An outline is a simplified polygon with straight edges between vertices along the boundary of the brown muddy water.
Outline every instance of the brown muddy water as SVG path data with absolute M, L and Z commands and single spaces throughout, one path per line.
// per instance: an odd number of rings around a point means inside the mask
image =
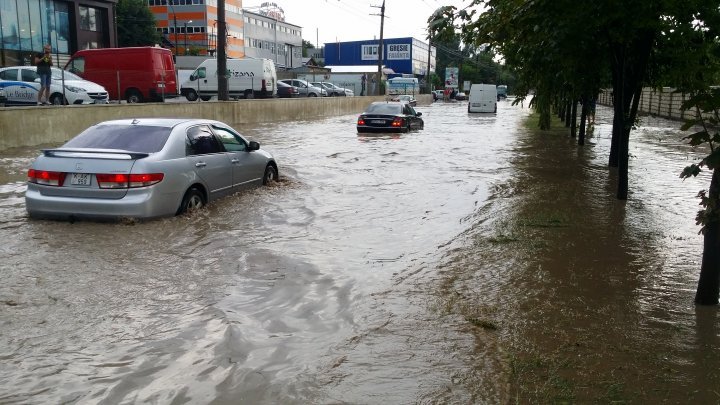
M 503 101 L 496 116 L 467 115 L 465 103 L 440 103 L 420 107 L 427 128 L 411 134 L 362 136 L 354 131 L 355 116 L 239 129 L 275 154 L 280 164 L 281 184 L 230 196 L 195 215 L 148 222 L 109 224 L 28 220 L 24 208 L 24 175 L 38 147 L 0 152 L 0 375 L 0 403 L 159 404 L 221 404 L 610 403 L 718 403 L 720 399 L 720 343 L 717 308 L 695 308 L 692 303 L 702 247 L 694 220 L 697 191 L 708 186 L 707 177 L 682 182 L 677 175 L 697 154 L 681 143 L 677 123 L 647 118 L 631 140 L 631 193 L 628 202 L 615 201 L 614 174 L 606 168 L 610 128 L 609 110 L 599 108 L 597 125 L 584 148 L 563 134 L 537 133 L 524 127 L 530 111 Z

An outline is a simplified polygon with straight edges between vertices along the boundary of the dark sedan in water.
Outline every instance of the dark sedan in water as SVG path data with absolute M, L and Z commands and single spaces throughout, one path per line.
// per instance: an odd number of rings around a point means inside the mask
M 424 128 L 424 120 L 421 118 L 422 112 L 416 112 L 410 104 L 404 102 L 382 101 L 382 102 L 372 102 L 358 118 L 357 123 L 357 130 L 359 133 L 378 132 L 407 132 L 411 130 L 418 130 Z

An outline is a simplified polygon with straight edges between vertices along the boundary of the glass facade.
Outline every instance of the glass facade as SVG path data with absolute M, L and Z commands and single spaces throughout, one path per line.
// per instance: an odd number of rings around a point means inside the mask
M 114 42 L 114 36 L 110 30 L 110 19 L 114 0 L 107 0 L 107 6 L 91 7 L 82 4 L 77 0 L 0 0 L 0 66 L 28 65 L 32 63 L 32 55 L 42 50 L 44 44 L 51 44 L 53 54 L 69 55 L 76 50 L 92 47 L 109 46 Z

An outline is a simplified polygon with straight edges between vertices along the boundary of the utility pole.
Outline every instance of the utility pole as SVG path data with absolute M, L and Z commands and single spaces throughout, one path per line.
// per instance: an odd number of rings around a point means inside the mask
M 173 15 L 173 46 L 174 54 L 177 55 L 177 19 L 173 4 L 173 0 L 169 0 L 168 4 L 171 8 Z
M 431 76 L 431 57 L 432 37 L 432 33 L 431 31 L 428 37 L 428 60 L 426 74 L 426 83 L 428 94 L 430 94 L 432 89 L 431 88 L 431 82 L 430 84 Z
M 218 30 L 217 47 L 217 65 L 218 87 L 218 100 L 223 101 L 228 101 L 229 99 L 227 68 L 226 43 L 227 40 L 225 14 L 225 0 L 218 0 L 217 4 L 218 8 L 217 15 Z
M 385 0 L 383 0 L 382 6 L 371 6 L 376 8 L 380 8 L 381 13 L 379 14 L 381 18 L 380 33 L 378 51 L 378 69 L 376 86 L 377 88 L 377 95 L 381 95 L 381 87 L 382 73 L 383 51 L 383 35 L 385 12 Z M 377 15 L 376 13 L 372 15 Z

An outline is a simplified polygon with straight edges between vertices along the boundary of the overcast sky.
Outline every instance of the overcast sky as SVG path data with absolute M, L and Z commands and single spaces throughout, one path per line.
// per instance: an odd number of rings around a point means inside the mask
M 316 45 L 319 37 L 320 46 L 328 42 L 343 42 L 380 38 L 380 7 L 382 0 L 273 0 L 276 4 L 284 10 L 286 22 L 301 26 L 304 39 Z M 445 5 L 453 5 L 460 8 L 468 4 L 468 0 L 385 0 L 385 11 L 384 38 L 414 37 L 426 42 L 426 29 L 428 17 L 438 8 Z M 243 7 L 255 11 L 265 0 L 242 0 Z

